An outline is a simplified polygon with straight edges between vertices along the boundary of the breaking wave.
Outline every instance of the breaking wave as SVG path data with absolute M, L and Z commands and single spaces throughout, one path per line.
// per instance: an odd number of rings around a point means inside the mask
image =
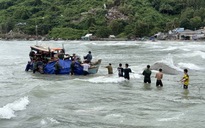
M 179 67 L 175 66 L 174 61 L 173 63 L 173 59 L 171 55 L 172 54 L 168 54 L 168 56 L 164 58 L 160 61 L 158 61 L 152 65 L 151 64 L 151 69 L 154 70 L 160 70 L 158 69 L 162 68 L 163 72 L 167 74 L 171 74 L 174 75 L 179 74 L 177 73 L 184 71 Z
M 201 70 L 204 69 L 194 64 L 190 63 L 178 63 L 178 65 L 182 68 L 187 68 L 193 70 Z
M 11 119 L 12 117 L 16 117 L 15 113 L 16 111 L 20 111 L 26 109 L 26 107 L 29 103 L 28 97 L 24 97 L 20 99 L 13 102 L 14 103 L 9 103 L 1 108 L 0 109 L 0 118 L 5 119 Z
M 199 51 L 194 51 L 193 53 L 189 53 L 183 54 L 183 57 L 188 57 L 186 58 L 199 56 L 204 59 L 205 59 L 205 52 Z
M 122 77 L 118 77 L 117 74 L 113 74 L 113 75 L 100 76 L 92 78 L 86 79 L 80 79 L 78 78 L 74 80 L 85 81 L 93 83 L 120 83 L 126 80 Z M 130 78 L 137 79 L 141 78 L 141 75 L 137 74 L 134 74 L 130 73 Z

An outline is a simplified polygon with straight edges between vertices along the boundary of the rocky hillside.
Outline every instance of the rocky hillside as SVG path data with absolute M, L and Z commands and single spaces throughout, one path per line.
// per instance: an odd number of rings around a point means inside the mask
M 46 35 L 51 38 L 74 39 L 78 39 L 87 33 L 92 33 L 98 37 L 107 37 L 110 35 L 114 35 L 118 37 L 134 38 L 153 35 L 157 32 L 162 32 L 179 27 L 183 27 L 194 30 L 204 26 L 205 24 L 205 1 L 187 0 L 0 0 L 0 30 L 1 34 L 5 34 L 11 31 L 28 35 L 40 35 L 44 36 Z

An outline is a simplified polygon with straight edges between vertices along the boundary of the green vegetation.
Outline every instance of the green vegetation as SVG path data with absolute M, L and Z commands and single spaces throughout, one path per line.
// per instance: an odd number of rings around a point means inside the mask
M 205 26 L 205 0 L 0 0 L 0 33 L 3 34 L 7 33 L 11 30 L 15 32 L 20 32 L 29 35 L 35 35 L 37 30 L 38 35 L 47 36 L 51 38 L 74 39 L 78 39 L 87 33 L 92 33 L 98 37 L 107 37 L 112 34 L 118 37 L 133 38 L 146 36 L 150 36 L 160 31 L 163 32 L 179 27 L 195 30 Z

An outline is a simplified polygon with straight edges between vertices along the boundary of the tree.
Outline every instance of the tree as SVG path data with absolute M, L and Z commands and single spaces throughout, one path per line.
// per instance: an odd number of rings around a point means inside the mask
M 111 33 L 111 29 L 109 27 L 101 26 L 103 27 L 99 27 L 97 30 L 96 35 L 101 38 L 108 38 Z
M 112 34 L 116 35 L 120 34 L 123 30 L 124 28 L 123 23 L 119 20 L 115 20 L 111 21 L 110 25 L 109 25 L 112 31 Z
M 201 27 L 202 23 L 202 21 L 200 17 L 198 16 L 194 17 L 190 19 L 190 24 L 192 27 L 191 26 L 192 30 L 200 29 L 199 28 Z

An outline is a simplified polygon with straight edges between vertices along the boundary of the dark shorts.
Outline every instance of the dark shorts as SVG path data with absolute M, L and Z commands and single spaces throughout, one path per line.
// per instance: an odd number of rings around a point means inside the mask
M 144 79 L 144 83 L 149 83 L 150 84 L 151 83 L 151 79 Z
M 73 75 L 74 75 L 74 69 L 71 68 L 70 74 Z
M 118 74 L 119 77 L 123 77 L 123 74 Z
M 188 89 L 188 85 L 184 85 L 184 89 Z
M 161 80 L 157 80 L 156 82 L 156 86 L 161 86 L 162 88 L 163 84 Z
M 124 78 L 130 80 L 130 77 L 128 76 L 124 76 Z
M 87 71 L 83 71 L 83 75 L 88 75 L 89 73 Z

